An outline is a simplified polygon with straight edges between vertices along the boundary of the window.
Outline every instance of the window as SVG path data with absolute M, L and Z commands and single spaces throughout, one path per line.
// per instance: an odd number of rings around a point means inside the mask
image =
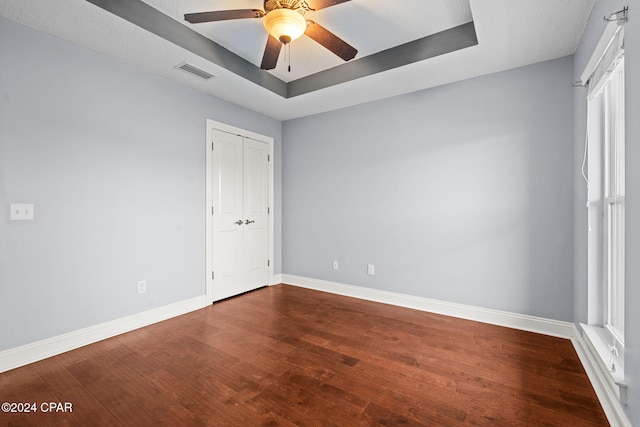
M 618 346 L 624 347 L 624 305 L 625 247 L 624 243 L 625 231 L 625 171 L 624 74 L 624 56 L 617 63 L 610 74 L 602 95 L 604 99 L 604 145 L 603 149 L 604 157 L 604 191 L 603 198 L 605 202 L 604 211 L 604 252 L 605 256 L 604 269 L 604 325 L 616 340 Z
M 617 18 L 609 23 L 581 78 L 588 83 L 587 109 L 587 131 L 583 172 L 587 182 L 588 206 L 588 325 L 582 325 L 587 346 L 601 362 L 601 370 L 610 372 L 608 384 L 624 404 L 626 400 L 626 386 L 624 382 L 625 307 L 625 75 L 624 52 L 624 19 Z

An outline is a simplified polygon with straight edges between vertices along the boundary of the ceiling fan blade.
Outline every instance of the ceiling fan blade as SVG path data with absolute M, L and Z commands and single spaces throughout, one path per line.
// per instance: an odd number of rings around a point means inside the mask
M 308 0 L 309 6 L 314 10 L 318 10 L 339 4 L 352 0 Z
M 344 60 L 348 61 L 354 58 L 358 51 L 353 47 L 322 26 L 312 21 L 309 21 L 304 35 L 306 35 L 320 44 Z
M 275 68 L 279 57 L 280 51 L 282 47 L 282 43 L 273 37 L 269 35 L 265 49 L 260 69 L 266 70 L 270 70 Z
M 239 10 L 226 10 L 185 14 L 184 19 L 192 24 L 199 23 L 217 21 L 238 19 L 251 18 L 259 18 L 265 15 L 264 11 L 256 9 L 243 9 Z

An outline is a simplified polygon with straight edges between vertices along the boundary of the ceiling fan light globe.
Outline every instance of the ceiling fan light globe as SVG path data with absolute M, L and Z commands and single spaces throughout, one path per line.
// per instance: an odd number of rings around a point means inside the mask
M 285 44 L 289 43 L 303 35 L 306 29 L 306 20 L 301 14 L 292 9 L 283 8 L 270 11 L 264 18 L 263 22 L 266 30 L 271 36 Z

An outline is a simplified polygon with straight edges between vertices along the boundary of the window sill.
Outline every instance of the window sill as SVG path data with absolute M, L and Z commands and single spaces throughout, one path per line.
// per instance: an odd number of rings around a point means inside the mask
M 592 325 L 580 324 L 587 347 L 598 363 L 598 367 L 603 372 L 609 386 L 622 404 L 626 404 L 626 385 L 624 381 L 624 349 L 617 357 L 613 357 L 609 349 L 609 345 L 611 340 L 607 331 L 601 327 Z M 617 369 L 612 373 L 608 368 L 612 361 Z

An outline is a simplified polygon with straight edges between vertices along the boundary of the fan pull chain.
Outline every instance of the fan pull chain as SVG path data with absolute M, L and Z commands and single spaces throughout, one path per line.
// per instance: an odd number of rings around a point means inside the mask
M 290 43 L 289 43 L 285 45 L 285 52 L 287 57 L 288 67 L 288 72 L 291 72 L 291 56 L 290 47 Z

